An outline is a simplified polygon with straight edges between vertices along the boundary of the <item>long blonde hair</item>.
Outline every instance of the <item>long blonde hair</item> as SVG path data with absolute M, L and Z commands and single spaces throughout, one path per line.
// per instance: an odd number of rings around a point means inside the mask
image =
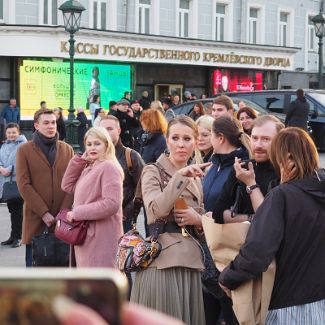
M 210 134 L 212 131 L 212 127 L 214 120 L 210 115 L 202 115 L 195 122 L 198 127 L 200 126 L 210 131 Z M 196 148 L 194 154 L 194 163 L 203 163 L 203 159 L 202 154 L 198 148 Z M 212 149 L 212 145 L 211 143 L 211 147 Z
M 116 166 L 120 172 L 123 178 L 124 178 L 124 173 L 122 168 L 116 157 L 115 152 L 115 147 L 107 130 L 103 127 L 97 126 L 99 127 L 93 127 L 89 129 L 86 133 L 84 137 L 84 144 L 86 147 L 86 143 L 88 136 L 91 136 L 98 139 L 104 143 L 106 147 L 106 150 L 104 154 L 104 160 L 109 160 L 113 162 Z

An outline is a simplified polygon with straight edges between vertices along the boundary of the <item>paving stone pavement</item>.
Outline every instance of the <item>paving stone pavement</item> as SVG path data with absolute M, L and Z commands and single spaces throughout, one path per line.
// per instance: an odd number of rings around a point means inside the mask
M 12 248 L 9 246 L 0 246 L 0 267 L 25 267 L 25 247 L 21 246 L 17 248 Z M 0 242 L 4 241 L 8 239 L 10 234 L 10 228 L 11 224 L 10 221 L 10 217 L 7 206 L 6 204 L 0 203 Z

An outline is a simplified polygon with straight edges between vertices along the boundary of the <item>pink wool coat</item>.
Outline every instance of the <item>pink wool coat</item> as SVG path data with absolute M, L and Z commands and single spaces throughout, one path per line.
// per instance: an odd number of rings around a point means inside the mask
M 122 188 L 123 180 L 120 172 L 114 163 L 108 160 L 102 161 L 95 161 L 95 163 L 87 167 L 84 159 L 77 155 L 72 158 L 64 175 L 62 182 L 62 190 L 68 193 L 74 193 L 73 219 L 78 220 L 91 220 L 87 233 L 87 237 L 83 245 L 78 246 L 74 246 L 77 267 L 114 267 L 119 239 L 123 235 L 122 218 Z

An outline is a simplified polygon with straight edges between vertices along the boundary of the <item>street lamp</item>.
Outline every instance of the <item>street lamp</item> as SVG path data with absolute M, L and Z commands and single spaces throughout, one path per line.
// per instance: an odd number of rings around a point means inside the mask
M 325 23 L 325 18 L 321 9 L 318 15 L 317 15 L 311 19 L 314 25 L 315 29 L 315 33 L 316 35 L 319 39 L 319 44 L 318 42 L 319 50 L 318 52 L 319 56 L 319 65 L 318 74 L 319 88 L 321 89 L 323 88 L 323 84 L 322 80 L 323 76 L 323 38 L 325 35 L 324 25 Z
M 80 122 L 76 119 L 75 115 L 74 102 L 74 56 L 75 52 L 74 43 L 75 43 L 74 34 L 80 29 L 81 15 L 85 9 L 78 1 L 70 0 L 63 3 L 59 8 L 63 13 L 64 25 L 65 29 L 70 35 L 69 43 L 70 43 L 69 51 L 70 59 L 70 101 L 68 118 L 66 122 L 67 135 L 66 138 L 67 142 L 73 147 L 74 151 L 79 151 L 78 137 L 77 133 L 77 129 Z

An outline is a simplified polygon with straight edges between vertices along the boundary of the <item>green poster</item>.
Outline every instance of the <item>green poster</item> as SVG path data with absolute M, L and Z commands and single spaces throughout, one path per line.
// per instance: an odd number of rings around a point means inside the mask
M 70 62 L 58 62 L 34 60 L 23 60 L 20 69 L 20 99 L 21 115 L 23 119 L 32 119 L 34 113 L 39 107 L 40 101 L 45 100 L 48 108 L 62 107 L 66 117 L 70 102 Z M 122 64 L 113 64 L 81 62 L 74 62 L 74 109 L 81 107 L 86 108 L 88 104 L 92 99 L 95 94 L 100 95 L 100 106 L 108 110 L 109 101 L 114 100 L 116 101 L 122 98 L 125 91 L 131 91 L 131 66 Z

